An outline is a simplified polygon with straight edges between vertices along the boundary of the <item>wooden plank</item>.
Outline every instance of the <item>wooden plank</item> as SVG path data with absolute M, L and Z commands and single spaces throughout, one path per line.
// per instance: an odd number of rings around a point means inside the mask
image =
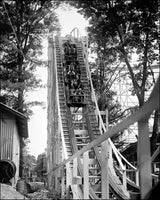
M 110 137 L 114 136 L 115 135 L 119 132 L 122 131 L 127 128 L 132 124 L 147 116 L 149 116 L 152 112 L 154 110 L 158 109 L 159 105 L 159 99 L 158 95 L 155 95 L 154 98 L 152 98 L 148 101 L 137 111 L 136 112 L 125 119 L 120 123 L 119 123 L 112 128 L 111 128 L 103 135 L 99 136 L 99 138 L 93 141 L 86 146 L 81 149 L 81 150 L 77 152 L 67 159 L 62 162 L 57 166 L 52 169 L 53 170 L 55 170 L 60 167 L 64 165 L 75 158 L 79 156 L 85 152 L 96 146 L 106 140 Z M 154 92 L 158 94 L 159 90 L 160 89 L 156 87 L 156 91 Z
M 87 134 L 87 130 L 74 130 L 75 135 L 86 135 Z

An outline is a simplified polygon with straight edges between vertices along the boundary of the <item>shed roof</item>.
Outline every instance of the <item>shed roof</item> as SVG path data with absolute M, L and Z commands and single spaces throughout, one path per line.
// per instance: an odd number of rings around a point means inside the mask
M 0 111 L 7 112 L 15 116 L 16 122 L 18 126 L 19 134 L 22 137 L 27 138 L 28 136 L 28 126 L 27 117 L 23 114 L 13 109 L 2 103 L 0 103 Z

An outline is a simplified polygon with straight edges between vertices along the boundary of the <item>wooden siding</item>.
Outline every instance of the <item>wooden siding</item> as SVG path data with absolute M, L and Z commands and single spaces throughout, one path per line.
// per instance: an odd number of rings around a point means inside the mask
M 11 115 L 7 115 L 4 113 L 0 113 L 0 144 L 1 150 L 0 155 L 0 159 L 11 159 L 12 161 L 13 155 L 13 137 L 15 125 L 16 124 L 15 120 Z
M 9 159 L 13 161 L 16 166 L 16 173 L 13 179 L 12 180 L 12 185 L 15 186 L 19 177 L 19 168 L 20 150 L 20 139 L 18 133 L 18 129 L 15 117 L 14 116 L 14 115 L 0 111 L 0 159 Z

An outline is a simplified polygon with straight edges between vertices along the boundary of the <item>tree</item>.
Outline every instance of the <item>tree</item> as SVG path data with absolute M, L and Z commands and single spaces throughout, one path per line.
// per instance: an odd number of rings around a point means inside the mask
M 92 71 L 91 76 L 93 82 L 93 86 L 95 90 L 96 93 L 98 106 L 100 110 L 104 110 L 108 109 L 109 115 L 109 124 L 112 125 L 123 118 L 125 112 L 123 112 L 119 103 L 117 99 L 116 98 L 116 92 L 111 90 L 111 87 L 117 75 L 113 72 L 113 70 L 109 68 L 106 64 L 104 60 L 101 60 L 97 62 L 90 63 L 91 71 Z
M 34 73 L 37 66 L 43 66 L 47 64 L 39 60 L 39 57 L 42 53 L 42 43 L 43 35 L 45 35 L 49 32 L 58 30 L 59 28 L 58 20 L 54 11 L 54 10 L 59 4 L 59 2 L 55 2 L 42 0 L 28 0 L 30 1 L 22 0 L 13 0 L 11 1 L 2 1 L 0 4 L 0 8 L 1 12 L 0 17 L 0 24 L 2 28 L 0 31 L 0 52 L 1 56 L 0 67 L 1 68 L 0 75 L 0 89 L 1 93 L 0 97 L 1 101 L 9 105 L 13 108 L 23 113 L 29 114 L 29 107 L 25 101 L 25 97 L 26 93 L 38 87 L 42 87 L 41 80 L 37 79 Z M 36 104 L 39 102 L 31 102 Z
M 23 150 L 23 159 L 21 163 L 22 166 L 23 164 L 23 171 L 21 175 L 26 179 L 24 180 L 28 180 L 31 176 L 32 171 L 33 172 L 36 165 L 36 161 L 37 163 L 35 156 L 34 156 L 30 154 L 29 153 L 28 149 L 28 145 L 30 142 L 29 138 L 28 140 L 27 138 L 25 141 L 25 146 Z
M 134 93 L 137 97 L 139 102 L 139 106 L 143 105 L 145 101 L 145 93 L 149 88 L 153 84 L 148 82 L 148 78 L 153 74 L 151 66 L 154 62 L 154 61 L 158 61 L 158 31 L 157 27 L 158 19 L 158 3 L 156 0 L 150 1 L 152 0 L 146 1 L 142 0 L 138 1 L 111 0 L 105 1 L 104 0 L 86 1 L 85 2 L 80 0 L 75 3 L 70 3 L 80 9 L 79 12 L 89 19 L 90 25 L 88 29 L 89 34 L 91 39 L 91 42 L 95 41 L 97 48 L 101 49 L 101 51 L 107 49 L 109 53 L 115 57 L 119 60 L 125 62 L 132 80 Z M 132 62 L 132 56 L 135 52 L 137 56 L 137 64 L 133 65 Z
M 88 0 L 84 1 L 80 0 L 75 2 L 69 3 L 77 8 L 78 8 L 80 13 L 84 15 L 89 21 L 90 25 L 88 29 L 90 42 L 95 50 L 100 54 L 105 51 L 109 53 L 107 59 L 107 54 L 103 55 L 105 59 L 109 60 L 112 56 L 114 64 L 115 60 L 125 63 L 127 67 L 129 76 L 132 82 L 132 86 L 131 90 L 133 95 L 136 95 L 138 102 L 140 108 L 147 99 L 146 92 L 155 84 L 155 79 L 152 67 L 153 64 L 158 61 L 159 57 L 158 52 L 159 48 L 158 41 L 158 21 L 159 17 L 158 8 L 158 0 L 128 0 L 130 1 L 122 0 L 100 0 L 90 1 Z M 158 121 L 157 114 L 156 110 L 154 119 L 155 121 L 153 128 L 153 132 L 151 141 L 151 149 L 155 149 L 155 140 L 156 136 L 154 135 L 157 131 L 157 125 Z M 136 63 L 133 64 L 133 54 L 136 55 Z M 152 78 L 152 81 L 149 80 Z

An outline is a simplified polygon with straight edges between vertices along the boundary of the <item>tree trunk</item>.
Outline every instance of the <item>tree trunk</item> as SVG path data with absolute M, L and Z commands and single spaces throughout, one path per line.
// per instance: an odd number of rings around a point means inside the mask
M 151 156 L 153 154 L 156 149 L 157 138 L 158 134 L 157 135 L 158 131 L 158 122 L 159 112 L 160 111 L 156 110 L 154 115 L 154 119 L 153 130 L 151 138 Z

